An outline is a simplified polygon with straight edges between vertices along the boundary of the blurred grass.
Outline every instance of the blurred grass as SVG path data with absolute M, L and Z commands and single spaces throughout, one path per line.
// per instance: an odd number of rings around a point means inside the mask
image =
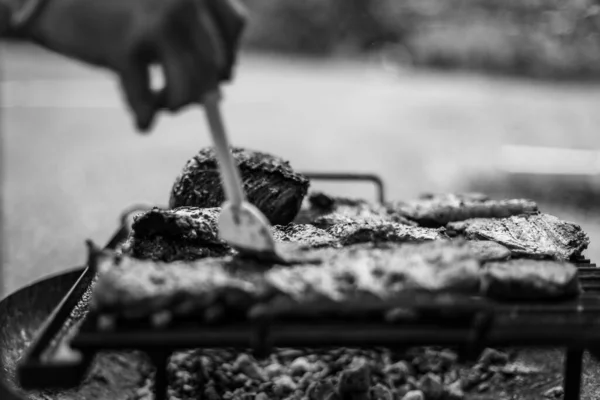
M 418 67 L 470 70 L 543 79 L 578 80 L 599 79 L 600 72 L 600 0 L 319 0 L 245 0 L 252 16 L 244 44 L 249 48 L 271 51 L 300 53 L 314 56 L 353 55 L 374 52 L 382 52 L 396 63 Z

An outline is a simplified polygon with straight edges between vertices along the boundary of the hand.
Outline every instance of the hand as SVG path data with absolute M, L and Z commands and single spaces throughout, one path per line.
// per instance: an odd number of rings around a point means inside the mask
M 190 104 L 200 103 L 204 94 L 218 88 L 220 82 L 231 79 L 239 42 L 245 23 L 245 17 L 240 5 L 233 0 L 47 0 L 38 16 L 33 20 L 26 33 L 30 39 L 47 48 L 70 57 L 95 65 L 111 69 L 119 75 L 123 92 L 136 119 L 138 130 L 149 131 L 156 113 L 163 108 L 175 112 Z M 153 64 L 160 64 L 165 76 L 165 88 L 159 93 L 154 92 L 150 85 L 149 67 Z

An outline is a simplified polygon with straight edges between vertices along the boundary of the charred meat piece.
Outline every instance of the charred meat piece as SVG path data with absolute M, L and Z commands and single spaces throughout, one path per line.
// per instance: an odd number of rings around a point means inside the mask
M 466 247 L 449 245 L 436 250 L 430 243 L 409 245 L 378 247 L 367 245 L 356 245 L 341 249 L 321 252 L 322 265 L 300 265 L 287 268 L 275 267 L 265 274 L 270 286 L 294 301 L 301 303 L 308 301 L 326 300 L 337 302 L 346 300 L 350 301 L 363 298 L 388 300 L 393 299 L 395 295 L 410 291 L 437 292 L 454 292 L 472 294 L 478 293 L 480 282 L 480 263 Z M 425 249 L 418 248 L 425 245 Z
M 131 236 L 122 248 L 123 253 L 141 259 L 169 262 L 180 260 L 191 261 L 206 257 L 216 257 L 232 254 L 233 250 L 218 238 L 218 219 L 220 208 L 179 207 L 175 209 L 164 210 L 156 208 L 135 217 Z M 275 241 L 283 243 L 293 243 L 302 248 L 337 247 L 344 245 L 373 242 L 379 243 L 386 242 L 405 243 L 445 238 L 442 229 L 419 228 L 390 222 L 377 224 L 363 222 L 361 223 L 348 223 L 335 225 L 326 230 L 307 224 L 290 224 L 283 226 L 278 225 L 271 228 Z
M 580 288 L 577 273 L 577 268 L 569 263 L 553 261 L 520 259 L 506 262 L 494 262 L 486 264 L 483 270 L 482 287 L 487 296 L 503 300 L 537 300 L 564 299 L 577 296 L 580 292 Z
M 396 243 L 419 242 L 444 239 L 446 236 L 443 229 L 425 228 L 390 222 L 369 223 L 365 222 L 350 222 L 348 223 L 339 223 L 328 228 L 326 231 L 339 240 L 341 244 L 345 246 L 360 243 L 376 243 L 391 242 Z
M 339 240 L 328 232 L 312 225 L 304 224 L 289 224 L 284 226 L 276 226 L 272 228 L 272 234 L 276 242 L 290 242 L 298 244 L 301 248 L 335 247 L 340 245 Z
M 93 308 L 103 313 L 110 313 L 129 318 L 147 317 L 163 312 L 185 315 L 198 315 L 207 319 L 216 308 L 225 316 L 241 316 L 253 306 L 276 299 L 302 303 L 325 300 L 331 302 L 354 301 L 366 298 L 374 300 L 388 300 L 407 291 L 478 293 L 480 263 L 465 246 L 450 245 L 445 248 L 419 250 L 418 245 L 390 246 L 355 245 L 347 248 L 308 250 L 304 251 L 319 263 L 299 263 L 290 266 L 266 265 L 235 257 L 207 258 L 191 262 L 166 263 L 135 259 L 127 256 L 116 256 L 114 252 L 94 250 L 91 263 L 98 271 L 98 280 L 92 296 Z
M 240 170 L 245 193 L 249 201 L 261 210 L 273 225 L 284 225 L 289 223 L 294 219 L 300 208 L 309 186 L 309 180 L 293 171 L 288 162 L 269 154 L 238 148 L 232 148 L 233 156 Z M 181 174 L 176 180 L 172 189 L 169 206 L 173 208 L 187 206 L 208 208 L 213 207 L 220 207 L 225 199 L 215 154 L 213 148 L 204 148 L 195 156 L 187 162 Z
M 506 247 L 498 243 L 490 241 L 482 240 L 480 241 L 470 241 L 466 242 L 466 245 L 473 254 L 479 259 L 483 262 L 494 261 L 501 261 L 508 260 L 511 256 L 511 251 Z
M 297 223 L 302 223 L 311 224 L 324 229 L 336 224 L 349 223 L 383 223 L 391 222 L 409 225 L 416 225 L 416 223 L 410 221 L 403 216 L 381 205 L 372 204 L 363 200 L 330 196 L 319 192 L 315 192 L 308 195 L 308 200 L 299 213 L 295 221 Z
M 156 208 L 134 217 L 131 235 L 120 249 L 122 253 L 140 259 L 169 262 L 180 260 L 185 261 L 191 261 L 207 257 L 219 257 L 235 253 L 227 244 L 219 239 L 218 232 L 218 219 L 220 212 L 220 208 L 178 207 L 180 208 L 165 210 Z M 327 232 L 311 225 L 300 225 L 291 224 L 284 226 L 275 226 L 271 228 L 274 239 L 278 242 L 295 245 L 294 248 L 308 248 L 331 247 L 339 246 L 339 240 Z
M 158 236 L 147 239 L 141 239 L 134 236 L 130 236 L 120 249 L 122 253 L 140 259 L 169 262 L 178 261 L 192 261 L 203 258 L 210 257 L 220 257 L 232 254 L 234 251 L 230 247 L 223 245 L 201 244 L 177 240 L 172 240 Z
M 187 241 L 205 244 L 222 244 L 223 242 L 219 239 L 218 232 L 218 219 L 220 212 L 220 207 L 210 208 L 184 207 L 178 207 L 178 208 L 167 210 L 156 208 L 135 217 L 132 225 L 132 229 L 136 237 L 141 238 L 150 238 L 158 236 L 178 240 Z
M 549 214 L 537 213 L 539 214 L 522 215 L 499 219 L 485 218 L 472 219 L 448 224 L 448 231 L 454 234 L 459 234 L 470 240 L 489 240 L 502 244 L 511 250 L 514 256 L 545 259 L 568 260 L 581 255 L 582 251 L 586 249 L 590 242 L 588 237 L 581 227 L 575 224 L 563 221 Z
M 168 263 L 137 259 L 126 256 L 119 256 L 111 251 L 92 248 L 90 258 L 98 273 L 98 279 L 92 295 L 91 308 L 104 313 L 111 313 L 127 318 L 144 318 L 163 312 L 182 314 L 198 313 L 206 317 L 205 313 L 220 307 L 229 310 L 245 310 L 253 304 L 263 291 L 261 286 L 262 266 L 256 266 L 254 271 L 245 260 L 244 269 L 238 268 L 237 261 L 231 258 L 207 258 L 193 262 L 183 262 L 179 261 Z
M 127 241 L 121 249 L 123 253 L 141 259 L 169 262 L 180 260 L 190 261 L 201 258 L 223 256 L 230 253 L 231 249 L 218 237 L 218 219 L 220 208 L 177 207 L 179 208 L 167 210 L 156 208 L 134 217 L 131 234 Z
M 441 240 L 429 241 L 416 245 L 406 245 L 402 247 L 403 254 L 419 254 L 424 257 L 434 259 L 440 257 L 445 257 L 445 254 L 460 251 L 468 255 L 477 259 L 483 263 L 490 261 L 505 260 L 509 258 L 511 254 L 510 250 L 503 246 L 494 242 L 486 241 L 469 241 L 462 238 L 457 238 L 452 240 Z
M 426 195 L 415 201 L 407 202 L 398 202 L 390 204 L 388 208 L 391 212 L 395 212 L 419 223 L 419 225 L 432 227 L 443 226 L 450 222 L 467 220 L 473 218 L 503 218 L 515 215 L 537 212 L 538 208 L 536 203 L 527 199 L 493 200 L 483 195 L 475 193 L 449 194 Z

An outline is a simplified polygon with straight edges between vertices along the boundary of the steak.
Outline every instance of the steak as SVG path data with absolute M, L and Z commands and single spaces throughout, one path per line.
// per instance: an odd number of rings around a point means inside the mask
M 538 211 L 537 203 L 526 199 L 494 200 L 490 199 L 484 195 L 476 193 L 467 193 L 465 194 L 431 194 L 425 195 L 414 201 L 389 203 L 388 209 L 393 212 L 415 221 L 421 226 L 439 227 L 455 221 L 461 221 L 474 218 L 503 218 L 521 214 L 530 213 Z
M 121 253 L 140 259 L 147 259 L 157 261 L 171 262 L 176 261 L 192 261 L 207 257 L 221 257 L 231 254 L 235 251 L 228 246 L 210 245 L 201 245 L 193 243 L 167 239 L 159 236 L 148 239 L 141 239 L 131 236 L 120 248 Z
M 158 236 L 171 239 L 202 244 L 223 244 L 218 235 L 218 219 L 221 210 L 219 207 L 209 208 L 185 207 L 178 207 L 178 208 L 167 210 L 156 208 L 136 216 L 132 225 L 132 230 L 136 237 L 142 239 L 152 238 Z
M 304 251 L 313 259 L 317 259 L 318 263 L 298 263 L 290 266 L 267 265 L 233 256 L 221 258 L 206 258 L 192 262 L 158 262 L 117 255 L 113 252 L 92 248 L 91 262 L 98 270 L 98 281 L 94 290 L 92 302 L 94 309 L 130 318 L 148 317 L 164 311 L 177 314 L 206 316 L 217 307 L 223 310 L 222 315 L 232 316 L 245 314 L 252 306 L 264 303 L 276 298 L 301 303 L 325 300 L 334 302 L 359 300 L 363 298 L 387 300 L 405 292 L 454 292 L 475 294 L 479 291 L 480 263 L 465 244 L 448 243 L 444 246 L 438 244 L 408 245 L 391 245 L 379 247 L 371 245 L 357 245 L 340 249 L 316 249 Z
M 402 250 L 406 253 L 416 253 L 428 258 L 434 259 L 439 257 L 444 258 L 448 251 L 453 252 L 459 249 L 464 252 L 484 263 L 490 261 L 501 260 L 505 260 L 510 257 L 511 253 L 507 248 L 497 243 L 486 241 L 468 241 L 462 238 L 458 238 L 451 240 L 440 240 L 424 242 L 418 245 L 407 246 L 403 246 Z
M 192 261 L 196 259 L 207 257 L 219 257 L 232 253 L 231 248 L 218 237 L 218 217 L 220 213 L 220 208 L 209 208 L 179 207 L 175 209 L 167 210 L 156 208 L 136 216 L 132 225 L 132 231 L 127 241 L 120 249 L 122 253 L 141 259 L 169 262 L 180 260 Z
M 486 264 L 483 270 L 482 289 L 487 296 L 503 300 L 537 300 L 564 299 L 577 296 L 581 290 L 579 284 L 576 267 L 570 263 L 553 261 L 520 259 L 503 262 L 494 262 Z
M 273 237 L 276 242 L 289 242 L 297 244 L 302 248 L 336 247 L 340 245 L 340 241 L 334 236 L 324 230 L 308 224 L 289 224 L 285 226 L 274 226 L 271 230 Z
M 187 314 L 209 310 L 214 306 L 226 306 L 229 310 L 244 309 L 255 303 L 262 292 L 262 270 L 251 271 L 251 267 L 262 268 L 245 261 L 244 269 L 236 268 L 236 263 L 230 258 L 207 258 L 193 262 L 176 261 L 169 263 L 138 259 L 106 250 L 100 250 L 91 244 L 90 249 L 90 259 L 98 272 L 98 279 L 92 295 L 90 306 L 96 310 L 113 313 L 128 318 L 143 318 L 165 311 L 177 314 Z
M 156 208 L 135 217 L 132 226 L 132 232 L 127 242 L 122 246 L 121 251 L 125 254 L 141 259 L 169 262 L 180 260 L 191 261 L 206 257 L 218 257 L 232 254 L 233 250 L 218 237 L 218 220 L 220 208 L 179 207 L 167 210 Z M 278 225 L 272 227 L 271 232 L 277 243 L 293 243 L 302 248 L 338 247 L 352 244 L 374 242 L 378 243 L 387 242 L 401 243 L 440 239 L 446 237 L 441 229 L 422 228 L 389 222 L 383 223 L 352 222 L 332 226 L 328 229 L 323 229 L 307 224 L 289 224 L 284 226 Z
M 513 256 L 545 259 L 568 260 L 581 255 L 582 251 L 586 249 L 590 242 L 588 237 L 578 225 L 560 220 L 552 215 L 538 213 L 534 214 L 514 216 L 500 219 L 484 218 L 470 219 L 465 221 L 448 224 L 447 229 L 452 234 L 459 234 L 470 240 L 489 240 L 502 244 L 511 250 Z
M 295 221 L 297 223 L 303 223 L 312 224 L 321 228 L 327 228 L 337 224 L 354 223 L 364 224 L 365 223 L 386 223 L 391 222 L 415 226 L 416 224 L 398 213 L 390 210 L 381 205 L 372 204 L 363 200 L 346 198 L 331 196 L 318 192 L 309 194 L 307 203 L 300 211 Z
M 443 229 L 424 228 L 406 225 L 390 222 L 373 222 L 369 223 L 365 222 L 350 222 L 348 223 L 339 223 L 328 228 L 327 232 L 339 240 L 341 244 L 345 246 L 360 243 L 371 243 L 392 242 L 396 243 L 419 242 L 444 239 L 446 236 Z
M 494 261 L 501 261 L 508 260 L 511 256 L 511 251 L 506 247 L 498 243 L 490 241 L 483 240 L 479 241 L 469 241 L 465 244 L 473 254 L 479 259 L 483 262 Z
M 240 170 L 244 191 L 249 202 L 255 205 L 269 220 L 274 225 L 285 225 L 292 221 L 298 213 L 309 186 L 309 181 L 303 176 L 293 171 L 288 162 L 280 158 L 264 153 L 238 148 L 232 148 L 232 154 Z M 213 148 L 204 148 L 195 156 L 187 162 L 182 172 L 176 180 L 171 192 L 169 207 L 174 208 L 185 206 L 206 208 L 220 207 L 225 199 L 215 153 Z

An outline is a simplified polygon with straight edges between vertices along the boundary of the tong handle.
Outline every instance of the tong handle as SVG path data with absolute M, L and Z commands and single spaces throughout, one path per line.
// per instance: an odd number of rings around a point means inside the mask
M 220 172 L 224 187 L 226 198 L 234 207 L 239 207 L 244 200 L 244 195 L 242 182 L 239 170 L 234 161 L 230 148 L 219 106 L 221 95 L 218 90 L 206 95 L 203 103 L 214 144 L 217 158 L 220 168 Z

